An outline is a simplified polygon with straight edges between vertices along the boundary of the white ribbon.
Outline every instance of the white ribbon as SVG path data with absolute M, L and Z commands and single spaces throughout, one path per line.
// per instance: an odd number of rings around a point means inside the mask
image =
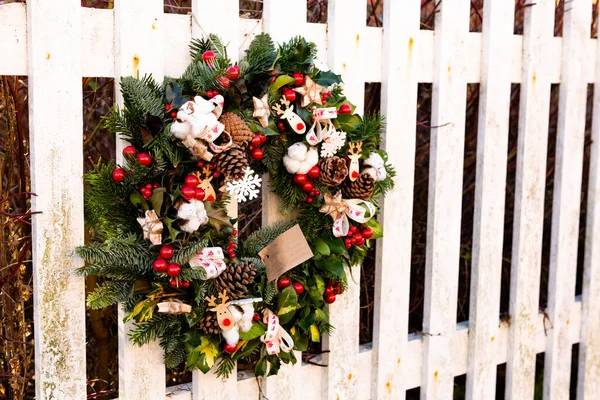
M 288 353 L 293 349 L 294 343 L 290 335 L 280 326 L 278 317 L 270 310 L 266 309 L 263 314 L 263 322 L 267 324 L 267 330 L 263 336 L 259 339 L 266 345 L 266 350 L 269 355 L 273 355 L 277 354 L 281 351 Z
M 206 271 L 206 278 L 211 279 L 215 278 L 221 274 L 226 268 L 226 264 L 224 261 L 223 249 L 219 247 L 207 247 L 196 253 L 189 261 L 190 266 L 193 268 L 203 267 Z
M 358 199 L 345 200 L 345 199 L 341 201 L 347 206 L 347 211 L 339 216 L 334 222 L 333 229 L 333 233 L 335 237 L 342 237 L 347 235 L 349 231 L 349 223 L 348 218 L 360 223 L 365 223 L 369 221 L 375 213 L 375 206 L 370 202 Z M 364 205 L 368 210 L 361 206 Z M 366 215 L 368 211 L 369 216 Z
M 191 312 L 191 306 L 177 301 L 168 301 L 162 302 L 157 304 L 158 308 L 158 312 L 172 314 L 178 314 L 187 313 Z
M 337 118 L 337 111 L 336 107 L 320 108 L 313 107 L 313 124 L 306 135 L 306 140 L 310 145 L 314 146 L 323 141 L 327 141 L 336 131 L 331 119 Z

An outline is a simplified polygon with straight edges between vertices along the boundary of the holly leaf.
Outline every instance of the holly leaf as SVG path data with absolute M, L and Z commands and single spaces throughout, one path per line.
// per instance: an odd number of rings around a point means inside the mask
M 270 97 L 274 97 L 278 90 L 283 86 L 291 84 L 295 82 L 295 79 L 288 75 L 281 75 L 277 77 L 277 78 L 270 86 L 269 88 L 272 94 Z
M 146 200 L 144 200 L 142 196 L 139 192 L 135 191 L 131 193 L 130 198 L 129 198 L 131 203 L 135 206 L 139 208 L 141 208 L 145 211 L 149 210 L 149 206 Z
M 377 219 L 373 218 L 372 218 L 362 225 L 369 227 L 373 230 L 373 235 L 371 239 L 369 240 L 374 240 L 383 237 L 383 229 L 380 223 Z
M 240 339 L 248 341 L 257 338 L 261 336 L 266 332 L 266 328 L 265 325 L 257 322 L 255 322 L 250 329 L 246 332 L 240 332 Z
M 162 187 L 156 189 L 154 189 L 150 198 L 150 202 L 152 205 L 154 210 L 159 217 L 161 216 L 161 210 L 164 199 L 164 196 L 166 192 L 166 188 Z
M 317 268 L 323 270 L 328 271 L 337 276 L 342 277 L 344 276 L 344 264 L 340 256 L 334 255 L 330 255 L 322 260 L 316 261 L 315 264 Z
M 170 241 L 174 241 L 178 238 L 177 237 L 181 232 L 173 227 L 173 223 L 177 220 L 166 217 L 165 217 L 163 221 L 164 226 L 166 227 L 169 235 L 168 237 Z
M 296 293 L 292 286 L 289 286 L 281 291 L 278 295 L 277 302 L 279 307 L 277 313 L 279 320 L 280 324 L 285 324 L 291 320 L 295 314 L 298 302 L 298 298 Z
M 203 373 L 207 373 L 212 367 L 215 363 L 216 359 L 218 355 L 218 347 L 206 336 L 202 337 L 200 345 L 193 350 L 199 353 L 199 358 L 195 364 Z
M 341 76 L 331 71 L 321 71 L 313 77 L 313 81 L 320 85 L 325 87 L 329 86 L 333 84 L 338 84 L 343 82 Z
M 334 126 L 335 124 L 336 129 L 349 133 L 354 132 L 358 130 L 362 121 L 359 115 L 353 114 L 338 114 L 337 118 L 333 120 Z
M 204 315 L 204 308 L 202 307 L 192 307 L 192 308 L 191 312 L 186 314 L 186 319 L 188 323 L 189 326 L 193 326 L 197 324 Z
M 214 205 L 214 202 L 204 202 L 205 207 L 209 220 L 209 224 L 213 227 L 218 231 L 221 231 L 223 228 L 232 227 L 231 221 L 226 212 L 224 208 L 219 208 Z

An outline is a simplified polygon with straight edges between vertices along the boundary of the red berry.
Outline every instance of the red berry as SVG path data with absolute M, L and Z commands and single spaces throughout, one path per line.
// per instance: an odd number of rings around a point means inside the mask
M 261 318 L 259 314 L 258 313 L 254 313 L 253 318 L 254 321 L 260 321 Z
M 216 78 L 216 82 L 222 87 L 225 88 L 229 88 L 231 84 L 230 80 L 226 77 L 224 76 L 220 76 Z
M 267 136 L 263 134 L 259 134 L 260 142 L 262 144 L 264 144 L 266 142 L 267 138 Z
M 122 182 L 124 180 L 125 176 L 125 171 L 121 168 L 117 168 L 113 171 L 112 176 L 113 180 L 118 183 Z
M 293 288 L 296 292 L 298 296 L 304 292 L 304 287 L 302 283 L 298 282 L 294 282 L 292 285 Z
M 133 146 L 127 146 L 123 149 L 122 154 L 125 156 L 130 156 L 132 157 L 137 155 L 137 151 L 135 147 Z
M 152 162 L 152 160 L 151 156 L 147 153 L 140 153 L 137 158 L 138 162 L 141 164 L 145 166 L 149 166 Z
M 356 238 L 352 237 L 348 240 L 350 240 L 351 244 L 356 244 L 357 240 Z
M 199 161 L 198 160 L 197 165 L 199 168 L 203 168 L 205 165 L 204 161 Z
M 254 135 L 251 141 L 251 146 L 257 148 L 255 147 L 259 147 L 261 144 L 261 139 L 259 135 L 257 134 L 255 135 Z
M 358 241 L 363 238 L 362 234 L 360 232 L 356 232 L 353 234 L 353 238 L 357 241 Z
M 278 130 L 283 133 L 284 131 L 285 133 L 286 129 L 285 125 L 282 121 L 278 121 L 276 125 L 277 125 Z
M 230 354 L 234 354 L 237 349 L 237 345 L 238 344 L 234 345 L 225 344 L 224 351 Z
M 190 282 L 188 281 L 184 281 L 183 283 L 183 287 L 185 288 L 189 288 L 190 286 Z
M 351 239 L 345 239 L 344 242 L 346 248 L 349 249 L 352 247 L 352 243 Z
M 312 197 L 307 197 L 306 199 L 305 197 L 305 202 L 309 204 L 312 204 L 314 200 L 313 199 Z
M 294 177 L 294 181 L 297 185 L 301 186 L 305 184 L 308 180 L 307 175 L 303 174 L 296 174 Z
M 283 289 L 290 286 L 291 282 L 289 278 L 287 277 L 283 277 L 279 279 L 277 284 L 279 289 Z
M 317 191 L 313 189 L 309 194 L 310 197 L 314 197 L 317 196 L 316 193 Z
M 203 53 L 202 58 L 205 63 L 212 64 L 212 63 L 216 58 L 216 56 L 214 52 L 209 50 Z
M 324 296 L 330 296 L 335 294 L 334 287 L 329 285 L 325 287 Z
M 171 118 L 175 119 L 176 117 L 177 119 L 177 113 L 176 111 L 172 111 L 170 114 Z
M 308 181 L 302 185 L 302 190 L 306 193 L 308 193 L 314 189 L 314 186 L 312 182 Z
M 352 113 L 352 109 L 350 105 L 348 104 L 342 104 L 339 109 L 338 112 L 340 114 L 350 114 Z
M 154 189 L 158 188 L 161 186 L 157 183 L 156 182 L 153 186 Z
M 160 257 L 166 260 L 168 260 L 172 258 L 174 254 L 174 250 L 172 246 L 165 245 L 167 246 L 163 246 L 160 250 Z
M 374 233 L 372 228 L 368 227 L 367 227 L 362 230 L 362 235 L 365 239 L 369 239 L 372 238 Z
M 331 304 L 335 302 L 336 298 L 336 296 L 335 294 L 331 294 L 333 295 L 324 296 L 324 300 L 327 304 Z
M 193 175 L 187 175 L 184 181 L 185 186 L 190 186 L 188 187 L 196 188 L 199 184 L 199 179 L 197 176 Z
M 301 73 L 294 73 L 291 77 L 295 79 L 295 86 L 300 86 L 304 85 L 305 81 L 304 75 Z
M 205 197 L 205 191 L 201 188 L 198 187 L 194 189 L 195 193 L 194 192 L 194 197 L 196 200 L 203 201 Z
M 235 248 L 236 244 L 235 242 L 231 242 L 228 244 L 228 248 L 231 249 Z
M 167 273 L 170 277 L 174 278 L 180 275 L 181 273 L 181 266 L 175 263 L 172 263 L 168 265 L 167 269 Z
M 178 287 L 178 284 L 176 280 L 174 279 L 173 278 L 170 282 L 170 285 L 173 287 Z
M 147 190 L 151 190 L 153 189 L 153 185 L 150 183 L 149 183 L 145 185 L 145 187 Z
M 196 192 L 194 188 L 189 186 L 185 186 L 181 189 L 181 193 L 183 197 L 187 200 L 190 200 L 195 197 L 195 194 Z
M 307 173 L 310 178 L 315 179 L 319 177 L 320 173 L 320 169 L 319 167 L 315 165 Z
M 259 161 L 263 158 L 264 154 L 261 148 L 256 148 L 252 150 L 251 155 L 251 156 L 254 160 Z
M 166 104 L 165 107 L 165 111 L 168 112 L 172 107 L 172 105 L 170 104 Z
M 271 83 L 275 82 L 277 78 L 277 76 L 273 76 L 271 79 Z
M 315 191 L 315 196 L 317 197 L 321 195 L 321 192 L 318 190 Z
M 211 164 L 213 163 L 209 164 L 209 169 L 212 170 L 216 169 L 216 164 Z
M 218 93 L 218 91 L 213 90 L 209 90 L 206 92 L 206 96 L 209 98 L 212 98 L 216 96 Z
M 353 234 L 353 233 L 357 232 L 358 228 L 356 226 L 352 225 L 351 225 L 349 229 L 349 232 Z
M 362 237 L 359 239 L 357 239 L 355 245 L 358 246 L 363 246 L 365 243 L 366 242 L 364 238 Z
M 288 89 L 284 91 L 284 97 L 290 102 L 295 102 L 296 98 L 296 92 Z
M 239 68 L 232 66 L 227 69 L 226 76 L 229 80 L 234 81 L 238 79 L 239 75 Z
M 217 179 L 221 176 L 221 172 L 217 170 L 216 169 L 213 173 L 213 178 Z
M 159 258 L 153 262 L 153 269 L 154 269 L 156 273 L 162 273 L 166 272 L 168 264 L 166 260 Z
M 237 229 L 233 229 L 232 231 L 232 235 L 236 236 L 238 234 L 238 230 Z

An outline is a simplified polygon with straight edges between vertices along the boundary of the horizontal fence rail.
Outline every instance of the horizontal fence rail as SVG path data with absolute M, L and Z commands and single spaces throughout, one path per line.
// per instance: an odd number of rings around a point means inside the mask
M 539 0 L 525 11 L 523 35 L 513 35 L 514 3 L 485 0 L 482 33 L 469 31 L 469 0 L 443 0 L 432 31 L 419 29 L 421 0 L 384 1 L 383 28 L 366 27 L 366 0 L 328 0 L 328 24 L 306 23 L 306 0 L 264 0 L 263 20 L 240 19 L 238 0 L 192 0 L 192 15 L 164 14 L 162 0 L 115 0 L 114 10 L 81 8 L 76 0 L 61 0 L 61 7 L 43 6 L 44 0 L 31 0 L 27 3 L 0 4 L 0 75 L 29 75 L 33 191 L 39 195 L 33 207 L 44 214 L 34 217 L 34 279 L 36 286 L 36 398 L 84 398 L 85 368 L 83 281 L 70 273 L 81 262 L 65 250 L 83 242 L 81 113 L 70 112 L 81 104 L 80 78 L 135 76 L 150 73 L 158 79 L 180 76 L 191 61 L 188 46 L 191 39 L 213 31 L 229 42 L 233 61 L 241 58 L 255 35 L 268 31 L 280 43 L 299 33 L 318 45 L 318 58 L 343 75 L 350 99 L 362 109 L 365 82 L 382 82 L 382 111 L 387 121 L 385 146 L 398 170 L 397 189 L 384 200 L 381 219 L 386 235 L 377 245 L 373 344 L 358 345 L 360 274 L 330 310 L 335 334 L 323 344 L 329 353 L 312 360 L 320 365 L 298 363 L 259 383 L 249 371 L 239 371 L 226 381 L 194 371 L 192 383 L 166 388 L 161 349 L 155 342 L 140 349 L 126 342 L 127 324 L 119 324 L 119 387 L 121 399 L 258 399 L 404 399 L 408 389 L 421 387 L 421 398 L 453 398 L 453 378 L 467 373 L 467 399 L 482 399 L 493 395 L 497 364 L 507 363 L 506 398 L 533 398 L 536 354 L 545 353 L 544 399 L 562 398 L 569 387 L 572 344 L 581 342 L 577 397 L 584 400 L 600 393 L 600 343 L 599 336 L 600 266 L 599 252 L 600 148 L 596 140 L 592 145 L 583 295 L 574 297 L 586 90 L 588 85 L 600 80 L 599 41 L 590 37 L 591 0 L 573 0 L 566 5 L 564 37 L 553 36 L 555 0 Z M 417 83 L 432 83 L 432 121 L 424 332 L 408 334 Z M 472 320 L 455 324 L 466 95 L 467 83 L 480 83 L 480 98 L 470 315 Z M 507 152 L 510 83 L 521 84 L 509 320 L 498 320 Z M 550 85 L 561 83 L 549 301 L 548 310 L 538 311 Z M 263 224 L 285 220 L 264 177 Z M 46 284 L 63 257 L 71 257 L 58 268 L 67 281 L 66 292 L 56 295 Z M 70 150 L 56 170 L 65 180 L 55 181 L 43 165 L 62 160 L 53 155 L 58 148 Z M 595 93 L 592 134 L 599 139 L 600 90 Z M 49 205 L 55 200 L 76 223 L 65 225 Z M 59 319 L 68 330 L 62 340 L 48 323 Z M 60 75 L 69 75 L 66 90 L 54 90 Z M 63 239 L 64 245 L 50 242 L 50 233 Z M 68 106 L 69 115 L 64 117 L 58 108 Z M 56 361 L 66 361 L 65 368 L 55 368 Z M 116 91 L 116 104 L 123 103 Z

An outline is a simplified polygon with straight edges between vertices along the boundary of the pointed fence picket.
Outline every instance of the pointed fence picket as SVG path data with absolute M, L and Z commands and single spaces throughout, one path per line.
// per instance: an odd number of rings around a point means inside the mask
M 492 397 L 497 365 L 507 362 L 506 399 L 532 399 L 535 382 L 535 355 L 546 351 L 545 398 L 564 398 L 569 388 L 571 345 L 581 342 L 577 394 L 580 399 L 595 397 L 600 385 L 599 297 L 600 279 L 598 254 L 599 140 L 592 141 L 583 296 L 574 297 L 575 256 L 577 249 L 586 84 L 598 82 L 598 40 L 590 38 L 591 0 L 575 0 L 566 5 L 564 37 L 553 37 L 555 0 L 540 0 L 525 8 L 524 35 L 512 34 L 513 2 L 485 1 L 483 32 L 468 32 L 469 0 L 443 0 L 435 22 L 435 31 L 419 30 L 420 0 L 384 1 L 384 28 L 366 27 L 366 0 L 329 0 L 327 24 L 306 23 L 306 0 L 264 0 L 263 20 L 240 19 L 238 0 L 193 0 L 191 15 L 164 14 L 162 0 L 115 0 L 114 10 L 80 8 L 78 0 L 46 1 L 0 4 L 0 54 L 10 55 L 0 60 L 0 74 L 29 75 L 30 115 L 33 209 L 43 213 L 33 216 L 33 248 L 36 354 L 36 399 L 85 398 L 85 338 L 83 280 L 71 273 L 81 262 L 69 250 L 83 242 L 81 115 L 81 77 L 155 76 L 180 76 L 190 61 L 189 40 L 215 31 L 229 44 L 231 59 L 238 60 L 256 34 L 268 31 L 278 43 L 300 33 L 319 46 L 319 58 L 344 77 L 348 98 L 362 111 L 365 82 L 382 82 L 382 112 L 387 118 L 385 146 L 398 171 L 397 189 L 384 199 L 382 219 L 386 237 L 377 243 L 374 343 L 358 346 L 360 268 L 355 266 L 349 289 L 330 308 L 331 323 L 338 329 L 323 345 L 330 353 L 314 360 L 322 366 L 302 362 L 299 351 L 296 366 L 284 366 L 278 377 L 269 377 L 259 385 L 248 371 L 239 371 L 227 380 L 194 372 L 192 383 L 166 388 L 162 352 L 156 342 L 137 349 L 125 340 L 129 324 L 119 324 L 120 399 L 254 399 L 260 396 L 270 399 L 402 399 L 408 389 L 420 387 L 422 399 L 452 398 L 453 377 L 467 373 L 467 398 Z M 408 320 L 417 87 L 418 82 L 433 83 L 433 103 L 424 334 L 407 334 Z M 479 136 L 470 321 L 455 323 L 466 89 L 467 83 L 480 83 Z M 512 82 L 521 84 L 509 323 L 498 319 L 509 88 Z M 561 83 L 548 317 L 553 328 L 546 333 L 546 314 L 538 311 L 550 84 Z M 267 178 L 263 190 L 263 225 L 294 217 L 281 215 Z M 596 90 L 593 117 L 593 138 L 598 140 L 599 96 Z

